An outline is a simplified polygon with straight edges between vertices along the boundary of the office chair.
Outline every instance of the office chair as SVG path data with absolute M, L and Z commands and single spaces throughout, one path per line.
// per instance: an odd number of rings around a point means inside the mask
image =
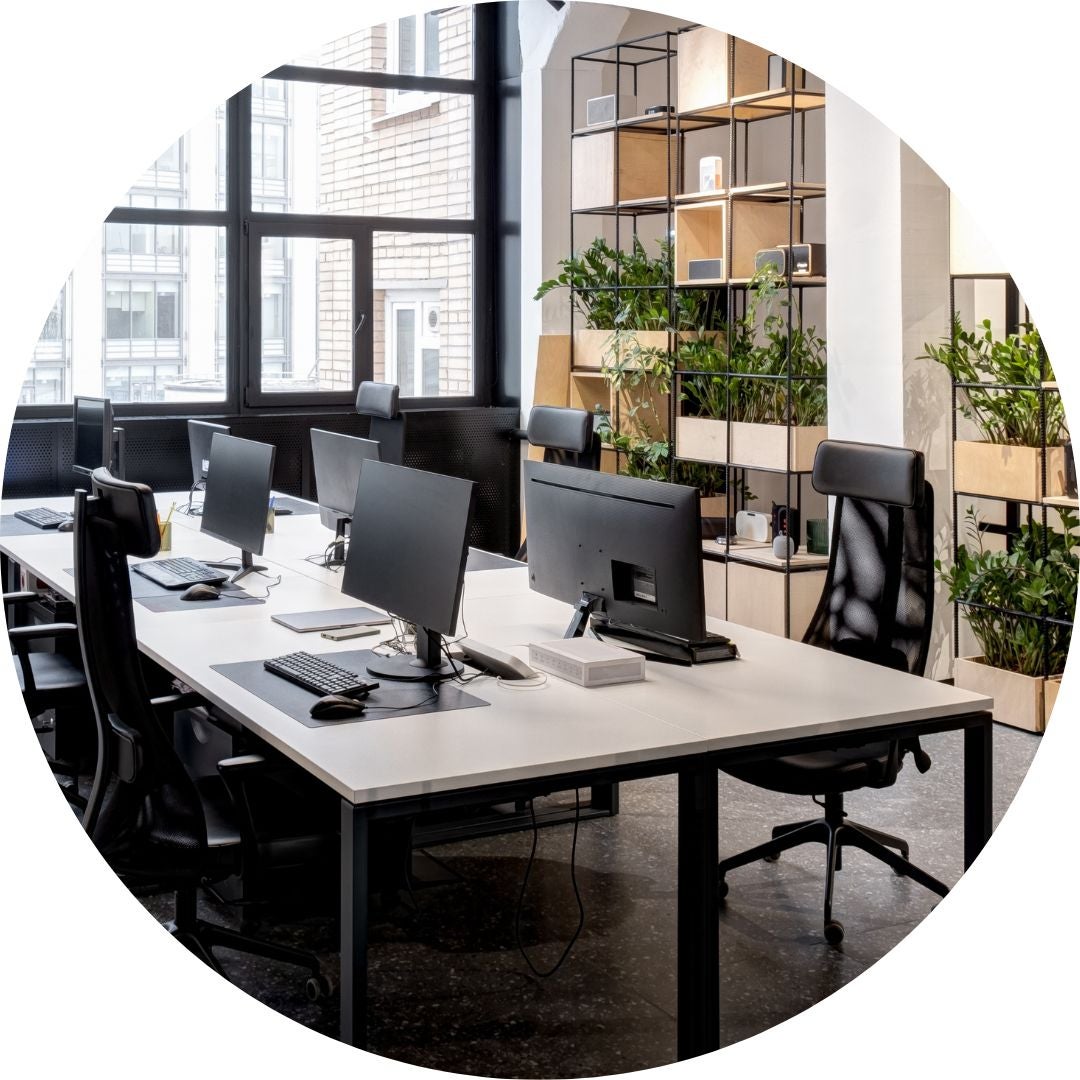
M 74 552 L 78 633 L 98 731 L 98 764 L 82 824 L 105 859 L 127 881 L 147 881 L 176 890 L 175 918 L 166 928 L 209 966 L 224 974 L 212 950 L 220 946 L 307 968 L 307 995 L 315 999 L 330 990 L 314 955 L 255 939 L 203 921 L 196 914 L 197 888 L 246 870 L 256 860 L 273 858 L 275 841 L 259 834 L 250 814 L 254 779 L 270 772 L 270 763 L 259 754 L 249 754 L 218 762 L 219 777 L 194 780 L 185 769 L 169 736 L 172 714 L 203 705 L 197 694 L 187 693 L 152 699 L 147 689 L 136 638 L 127 556 L 155 556 L 160 545 L 153 494 L 146 485 L 118 480 L 103 468 L 92 475 L 93 496 L 80 489 L 75 496 Z M 277 844 L 282 861 L 298 864 L 318 846 L 303 830 L 303 807 L 296 807 L 296 829 Z
M 812 485 L 819 493 L 836 496 L 829 566 L 822 595 L 803 640 L 807 643 L 915 675 L 923 675 L 928 653 L 933 609 L 933 489 L 924 479 L 922 453 L 901 448 L 828 440 L 820 444 L 813 464 Z M 842 847 L 857 847 L 944 897 L 949 888 L 910 862 L 908 842 L 846 819 L 842 794 L 865 787 L 882 788 L 894 784 L 906 754 L 911 752 L 920 773 L 930 768 L 930 760 L 914 738 L 782 757 L 723 769 L 732 776 L 768 790 L 823 799 L 824 818 L 774 827 L 771 840 L 719 863 L 720 896 L 727 895 L 726 873 L 758 859 L 775 861 L 782 852 L 811 841 L 826 845 L 824 936 L 833 946 L 843 941 L 844 927 L 831 915 L 835 872 L 840 869 Z
M 46 755 L 50 769 L 67 783 L 60 783 L 61 790 L 72 805 L 84 810 L 87 801 L 77 792 L 80 763 L 92 747 L 89 693 L 81 665 L 62 651 L 44 652 L 31 650 L 33 643 L 52 640 L 62 648 L 65 642 L 77 648 L 77 628 L 73 623 L 53 623 L 8 626 L 9 638 L 16 664 L 16 672 L 24 703 L 32 721 L 51 710 L 54 714 L 52 724 L 53 756 Z M 3 594 L 5 613 L 23 610 L 40 599 L 38 592 L 22 591 Z M 48 729 L 35 727 L 39 735 Z
M 357 414 L 370 417 L 369 437 L 380 443 L 380 459 L 384 462 L 397 465 L 403 465 L 405 441 L 405 416 L 398 411 L 399 388 L 396 384 L 365 381 L 359 385 L 356 401 Z
M 596 429 L 594 416 L 585 410 L 552 406 L 538 405 L 531 408 L 525 437 L 531 446 L 543 448 L 545 462 L 599 471 L 601 464 L 601 441 Z M 527 540 L 524 540 L 515 557 L 522 561 L 527 560 Z

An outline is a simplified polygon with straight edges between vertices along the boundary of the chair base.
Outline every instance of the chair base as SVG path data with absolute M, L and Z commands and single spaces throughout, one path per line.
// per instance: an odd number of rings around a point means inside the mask
M 823 921 L 824 935 L 830 944 L 839 946 L 844 936 L 844 928 L 832 915 L 835 873 L 842 868 L 841 850 L 846 846 L 861 849 L 889 866 L 900 876 L 906 876 L 943 897 L 950 891 L 946 885 L 909 861 L 909 846 L 905 840 L 846 819 L 841 795 L 827 795 L 825 799 L 825 816 L 819 819 L 774 827 L 771 840 L 720 862 L 718 868 L 719 891 L 721 899 L 726 896 L 728 888 L 725 878 L 729 871 L 758 860 L 775 861 L 783 852 L 810 842 L 823 843 L 826 848 L 826 865 Z
M 311 953 L 298 949 L 261 940 L 199 919 L 196 914 L 196 892 L 194 888 L 177 889 L 175 918 L 164 925 L 166 930 L 196 956 L 223 977 L 229 978 L 214 954 L 215 948 L 227 948 L 267 959 L 290 964 L 306 969 L 310 974 L 305 984 L 305 992 L 310 1000 L 315 1001 L 330 995 L 332 989 L 329 980 L 321 973 L 319 960 Z

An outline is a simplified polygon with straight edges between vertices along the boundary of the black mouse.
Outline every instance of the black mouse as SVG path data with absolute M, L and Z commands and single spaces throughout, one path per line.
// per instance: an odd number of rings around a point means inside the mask
M 313 703 L 310 710 L 312 718 L 323 720 L 331 720 L 355 717 L 365 711 L 365 706 L 362 701 L 343 695 L 333 694 L 322 697 Z
M 73 519 L 68 519 L 57 524 L 57 532 L 60 533 L 72 532 L 74 527 L 74 523 Z
M 200 583 L 191 586 L 181 595 L 180 599 L 184 601 L 206 601 L 217 600 L 221 594 L 220 590 L 214 586 Z

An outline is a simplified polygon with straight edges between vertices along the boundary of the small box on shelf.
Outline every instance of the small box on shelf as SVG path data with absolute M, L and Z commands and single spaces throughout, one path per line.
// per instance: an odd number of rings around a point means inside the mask
M 675 212 L 675 285 L 722 283 L 727 280 L 724 273 L 727 227 L 728 200 L 720 200 L 677 206 Z M 709 263 L 721 273 L 712 278 L 691 275 L 691 264 L 699 264 L 693 268 L 699 271 L 701 263 Z
M 1046 497 L 1062 496 L 1065 490 L 1065 463 L 1064 446 L 1046 447 L 1046 491 L 1042 484 L 1043 450 L 1038 447 L 1004 445 L 981 441 L 957 440 L 954 446 L 954 487 L 956 491 L 974 495 L 983 495 L 1020 502 L 1039 503 Z
M 572 172 L 571 209 L 576 211 L 614 206 L 620 202 L 651 199 L 665 199 L 676 184 L 678 150 L 673 140 L 664 135 L 629 129 L 611 129 L 576 137 L 572 142 L 571 164 Z

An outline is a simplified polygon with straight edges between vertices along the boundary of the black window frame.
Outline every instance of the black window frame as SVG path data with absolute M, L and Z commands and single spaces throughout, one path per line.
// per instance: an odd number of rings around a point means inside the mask
M 113 403 L 114 418 L 220 415 L 272 415 L 283 411 L 340 412 L 355 396 L 355 391 L 263 392 L 261 387 L 258 331 L 261 323 L 261 273 L 255 245 L 262 235 L 324 236 L 352 238 L 354 312 L 368 315 L 354 339 L 354 381 L 373 377 L 373 319 L 368 309 L 372 299 L 373 265 L 372 235 L 377 231 L 469 234 L 473 239 L 473 340 L 472 393 L 468 395 L 402 398 L 406 410 L 491 406 L 497 377 L 496 344 L 495 264 L 497 239 L 496 155 L 489 149 L 497 144 L 497 89 L 496 80 L 497 4 L 472 5 L 473 29 L 472 77 L 468 79 L 285 65 L 266 73 L 261 78 L 472 96 L 472 215 L 469 219 L 276 213 L 252 211 L 251 142 L 251 89 L 249 85 L 226 101 L 226 209 L 210 210 L 115 207 L 103 223 L 224 227 L 226 239 L 225 280 L 226 293 L 227 365 L 224 398 L 209 402 Z M 17 405 L 15 420 L 64 418 L 70 416 L 71 404 Z

